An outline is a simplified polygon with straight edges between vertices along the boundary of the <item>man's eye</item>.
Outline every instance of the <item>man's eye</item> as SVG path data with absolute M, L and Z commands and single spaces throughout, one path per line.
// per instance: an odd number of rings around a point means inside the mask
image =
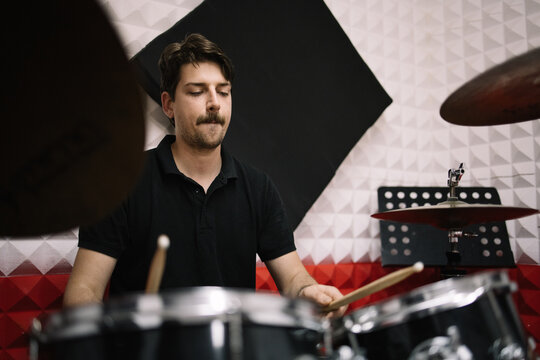
M 229 92 L 225 91 L 223 91 L 219 93 L 223 96 L 229 96 Z
M 202 94 L 202 91 L 193 91 L 188 93 L 193 96 L 197 96 Z

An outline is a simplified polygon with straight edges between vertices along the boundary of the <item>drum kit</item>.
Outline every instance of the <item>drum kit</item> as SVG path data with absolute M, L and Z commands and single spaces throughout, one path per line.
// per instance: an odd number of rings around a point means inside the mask
M 517 287 L 502 270 L 465 275 L 459 272 L 458 239 L 464 235 L 462 229 L 470 224 L 514 219 L 539 213 L 536 209 L 491 205 L 468 204 L 457 200 L 456 189 L 463 172 L 462 166 L 449 170 L 449 197 L 438 205 L 387 211 L 371 215 L 376 219 L 427 224 L 449 231 L 449 264 L 454 276 L 356 310 L 340 318 L 328 319 L 320 314 L 344 303 L 334 303 L 323 309 L 306 299 L 291 299 L 272 293 L 213 287 L 190 288 L 157 294 L 167 240 L 162 240 L 150 273 L 146 294 L 133 294 L 108 300 L 104 303 L 72 307 L 34 319 L 30 333 L 30 359 L 258 359 L 323 359 L 338 360 L 411 359 L 531 359 L 531 349 L 510 296 Z M 16 96 L 4 97 L 2 119 L 15 118 L 25 108 L 25 121 L 11 121 L 2 136 L 4 175 L 0 180 L 0 235 L 17 237 L 50 233 L 93 222 L 106 214 L 123 199 L 134 184 L 143 162 L 144 122 L 140 95 L 121 46 L 105 16 L 92 0 L 37 3 L 41 8 L 23 21 L 18 18 L 9 25 L 30 35 L 27 42 L 8 42 L 9 53 L 29 55 L 22 61 L 16 56 L 5 79 Z M 540 118 L 540 49 L 536 49 L 493 68 L 470 81 L 451 95 L 441 107 L 441 116 L 450 123 L 469 126 L 498 125 Z M 344 297 L 346 304 L 422 270 L 421 264 L 395 272 Z M 8 155 L 13 151 L 19 152 L 18 162 Z M 35 103 L 27 108 L 22 102 L 30 99 Z M 106 62 L 100 54 L 107 52 Z M 92 186 L 92 193 L 83 191 Z
M 456 360 L 489 359 L 532 359 L 532 348 L 522 327 L 511 296 L 516 287 L 505 272 L 484 272 L 460 278 L 451 278 L 417 288 L 407 293 L 356 310 L 342 317 L 331 320 L 322 317 L 320 307 L 305 299 L 290 299 L 276 294 L 218 287 L 195 287 L 157 294 L 131 295 L 110 299 L 103 304 L 93 304 L 64 309 L 34 320 L 31 331 L 30 359 L 181 359 L 244 360 L 248 359 L 343 360 L 367 360 L 374 359 L 405 360 L 445 359 Z

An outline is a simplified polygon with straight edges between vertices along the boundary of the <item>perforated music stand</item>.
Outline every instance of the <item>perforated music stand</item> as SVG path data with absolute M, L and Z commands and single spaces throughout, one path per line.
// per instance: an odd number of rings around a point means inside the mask
M 406 265 L 411 265 L 418 261 L 422 261 L 427 266 L 444 266 L 448 265 L 449 236 L 447 231 L 438 229 L 430 225 L 418 224 L 409 224 L 380 220 L 381 240 L 381 258 L 383 266 Z M 458 246 L 460 255 L 459 266 L 468 267 L 515 267 L 514 257 L 510 247 L 507 229 L 504 221 L 471 225 L 463 228 L 463 232 L 474 233 L 477 237 L 464 237 L 460 239 Z M 448 187 L 379 187 L 378 192 L 378 203 L 380 212 L 396 209 L 408 208 L 426 205 L 435 205 L 446 200 L 449 192 Z M 501 204 L 500 198 L 496 189 L 491 187 L 459 187 L 458 199 L 469 204 Z

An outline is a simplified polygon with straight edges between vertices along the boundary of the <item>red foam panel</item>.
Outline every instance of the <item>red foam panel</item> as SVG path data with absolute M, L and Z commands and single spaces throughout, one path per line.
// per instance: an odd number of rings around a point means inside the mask
M 28 332 L 32 319 L 42 314 L 58 311 L 61 307 L 63 292 L 70 274 L 41 275 L 0 277 L 0 360 L 16 360 L 28 358 Z M 518 284 L 518 291 L 514 296 L 516 307 L 526 332 L 537 341 L 537 353 L 540 347 L 540 265 L 518 265 L 515 269 L 507 269 L 510 278 Z M 307 270 L 318 282 L 338 287 L 342 293 L 346 294 L 383 276 L 399 269 L 399 267 L 382 267 L 380 263 L 350 263 L 340 264 L 308 265 Z M 438 268 L 428 268 L 393 286 L 356 301 L 349 305 L 348 312 L 391 296 L 402 294 L 420 286 L 440 280 L 440 273 Z M 265 266 L 256 268 L 256 286 L 258 290 L 277 292 L 277 287 Z M 470 269 L 471 273 L 488 269 Z

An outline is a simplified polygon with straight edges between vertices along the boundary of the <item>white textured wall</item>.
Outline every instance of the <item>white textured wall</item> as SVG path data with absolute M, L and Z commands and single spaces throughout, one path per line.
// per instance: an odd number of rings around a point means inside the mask
M 508 125 L 485 127 L 464 127 L 449 124 L 439 117 L 439 110 L 442 103 L 454 90 L 476 75 L 505 60 L 540 46 L 540 0 L 325 0 L 328 6 L 358 51 L 394 101 L 373 126 L 359 141 L 339 168 L 336 175 L 309 211 L 295 232 L 299 254 L 306 264 L 377 261 L 380 257 L 379 223 L 369 216 L 377 211 L 377 187 L 382 186 L 446 186 L 447 170 L 464 161 L 466 169 L 461 186 L 495 186 L 504 205 L 538 208 L 540 203 L 540 124 L 538 120 Z M 200 4 L 201 0 L 100 0 L 118 30 L 129 57 Z M 75 257 L 77 229 L 65 233 L 24 240 L 0 239 L 0 275 L 65 272 L 69 270 Z M 506 222 L 516 263 L 540 264 L 539 215 Z M 154 147 L 170 128 L 157 105 L 147 98 L 147 148 Z
M 302 257 L 314 262 L 375 261 L 380 257 L 379 228 L 377 221 L 369 218 L 370 214 L 378 211 L 376 193 L 378 186 L 446 186 L 447 170 L 465 162 L 466 170 L 461 186 L 493 186 L 497 188 L 503 205 L 538 208 L 540 197 L 540 124 L 538 120 L 516 124 L 487 127 L 465 127 L 449 124 L 439 116 L 440 106 L 451 93 L 467 81 L 490 67 L 540 45 L 540 1 L 528 0 L 486 1 L 446 1 L 442 0 L 408 1 L 397 0 L 361 1 L 327 0 L 327 4 L 357 49 L 394 101 L 369 131 L 363 136 L 344 162 L 333 180 L 308 213 L 296 233 Z M 516 263 L 538 263 L 540 259 L 540 246 L 538 228 L 539 215 L 506 222 Z

